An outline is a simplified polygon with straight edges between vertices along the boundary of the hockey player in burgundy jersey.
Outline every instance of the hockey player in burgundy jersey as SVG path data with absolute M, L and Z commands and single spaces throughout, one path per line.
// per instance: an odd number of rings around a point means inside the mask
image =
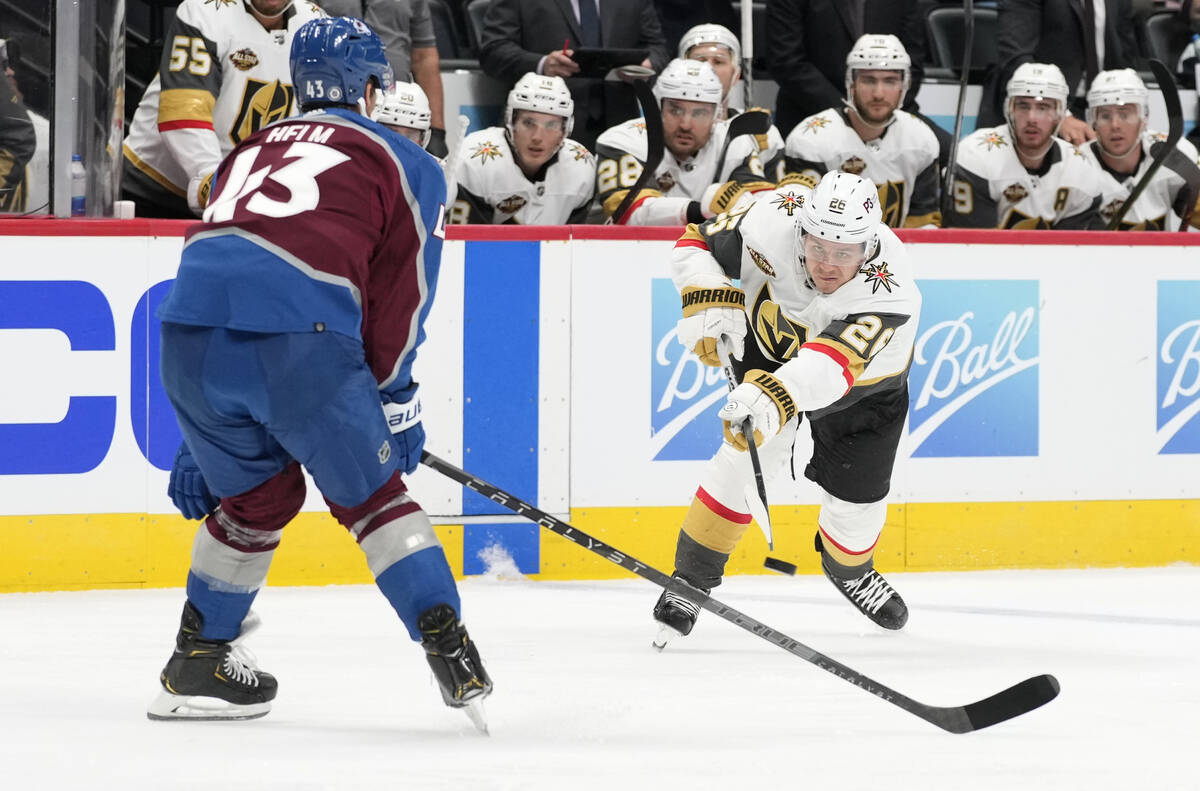
M 287 524 L 306 500 L 302 465 L 312 476 L 334 516 L 357 539 L 379 588 L 426 654 L 447 705 L 464 709 L 484 729 L 481 702 L 493 686 L 459 617 L 461 603 L 451 571 L 426 513 L 409 497 L 402 475 L 415 471 L 424 442 L 417 388 L 410 373 L 435 289 L 440 258 L 446 184 L 439 164 L 417 145 L 366 117 L 393 79 L 378 37 L 357 18 L 315 19 L 297 32 L 291 52 L 292 75 L 304 114 L 266 127 L 240 143 L 219 166 L 203 223 L 188 233 L 176 282 L 160 307 L 163 381 L 184 436 L 171 477 L 170 496 L 186 517 L 205 520 L 195 539 L 182 621 L 174 653 L 161 674 L 163 691 L 147 712 L 152 719 L 245 719 L 267 714 L 277 683 L 250 660 L 240 644 L 257 621 L 249 611 Z

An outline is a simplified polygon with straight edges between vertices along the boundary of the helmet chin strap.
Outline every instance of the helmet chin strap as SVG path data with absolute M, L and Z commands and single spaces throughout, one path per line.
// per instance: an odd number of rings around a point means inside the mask
M 1104 147 L 1103 142 L 1099 140 L 1099 136 L 1097 136 L 1097 142 L 1099 142 L 1101 150 L 1109 157 L 1119 161 L 1123 161 L 1139 153 L 1141 149 L 1141 140 L 1145 127 L 1145 122 L 1143 122 L 1140 127 L 1135 139 L 1134 143 L 1125 154 L 1114 154 Z
M 853 112 L 863 124 L 874 129 L 879 130 L 885 129 L 894 123 L 896 119 L 896 112 L 894 111 L 890 114 L 888 120 L 880 124 L 870 121 L 862 114 L 854 103 L 846 98 L 841 100 L 849 112 Z

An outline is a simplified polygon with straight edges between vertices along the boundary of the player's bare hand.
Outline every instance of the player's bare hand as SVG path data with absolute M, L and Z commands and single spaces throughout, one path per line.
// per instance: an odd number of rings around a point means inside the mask
M 1075 146 L 1080 146 L 1095 138 L 1095 132 L 1086 122 L 1070 115 L 1062 123 L 1058 133 L 1060 137 Z
M 554 50 L 548 54 L 543 64 L 543 74 L 546 76 L 571 77 L 579 71 L 579 65 L 570 58 L 574 50 Z

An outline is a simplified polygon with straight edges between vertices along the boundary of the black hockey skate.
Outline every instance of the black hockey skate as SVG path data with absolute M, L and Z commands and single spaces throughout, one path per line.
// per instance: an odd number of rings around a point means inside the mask
M 481 732 L 488 733 L 482 701 L 493 690 L 493 684 L 484 667 L 476 647 L 453 607 L 447 604 L 439 604 L 422 613 L 418 619 L 418 628 L 422 635 L 422 645 L 446 705 L 462 709 Z
M 277 681 L 273 676 L 257 668 L 253 656 L 241 643 L 261 623 L 255 614 L 248 615 L 237 638 L 231 641 L 213 641 L 200 638 L 202 619 L 198 611 L 188 601 L 184 607 L 175 650 L 159 676 L 163 690 L 148 708 L 147 717 L 153 720 L 234 720 L 258 718 L 268 713 L 277 692 Z
M 661 652 L 672 638 L 689 635 L 698 617 L 700 605 L 679 593 L 665 588 L 659 598 L 653 610 L 653 617 L 661 625 L 652 645 Z M 688 580 L 677 573 L 672 576 L 690 584 Z M 710 589 L 696 588 L 703 593 L 708 594 Z
M 900 630 L 908 619 L 908 609 L 902 598 L 872 566 L 864 570 L 860 567 L 847 567 L 837 562 L 824 549 L 818 532 L 816 539 L 816 549 L 821 552 L 822 568 L 825 575 L 850 602 L 863 614 L 880 627 L 891 630 Z

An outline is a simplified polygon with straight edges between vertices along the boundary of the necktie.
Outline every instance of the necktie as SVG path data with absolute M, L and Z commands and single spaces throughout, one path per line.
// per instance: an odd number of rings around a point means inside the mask
M 580 26 L 582 34 L 582 46 L 587 47 L 600 47 L 602 42 L 600 24 L 597 9 L 596 0 L 579 0 L 579 6 Z
M 1084 47 L 1087 84 L 1089 86 L 1100 70 L 1096 47 L 1095 12 L 1094 0 L 1083 0 L 1084 33 Z

